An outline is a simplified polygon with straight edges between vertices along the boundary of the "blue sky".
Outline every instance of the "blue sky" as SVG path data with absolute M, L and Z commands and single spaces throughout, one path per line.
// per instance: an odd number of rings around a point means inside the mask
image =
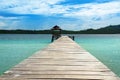
M 8 0 L 0 0 L 0 29 L 26 29 L 39 30 L 50 29 L 55 25 L 59 25 L 62 29 L 69 30 L 81 30 L 91 28 L 98 29 L 96 28 L 104 27 L 110 25 L 115 25 L 120 24 L 120 0 Z

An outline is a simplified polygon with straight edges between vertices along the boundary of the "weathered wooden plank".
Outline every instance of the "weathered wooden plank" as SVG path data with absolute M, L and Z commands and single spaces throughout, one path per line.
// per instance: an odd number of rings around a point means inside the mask
M 81 47 L 76 43 L 66 36 L 63 36 L 51 44 L 41 51 L 39 51 L 30 57 L 14 67 L 8 71 L 5 72 L 0 78 L 0 80 L 120 80 L 113 72 L 98 60 L 94 57 L 91 54 Z
M 93 80 L 91 79 L 98 80 L 114 80 L 118 79 L 114 76 L 104 76 L 90 75 L 16 75 L 12 77 L 13 80 L 18 79 L 22 79 L 20 80 L 24 79 L 22 80 L 27 79 L 41 79 L 39 80 L 44 79 L 62 79 L 60 78 L 69 79 L 79 79 L 80 80 L 89 79 Z M 11 78 L 9 76 L 6 77 Z

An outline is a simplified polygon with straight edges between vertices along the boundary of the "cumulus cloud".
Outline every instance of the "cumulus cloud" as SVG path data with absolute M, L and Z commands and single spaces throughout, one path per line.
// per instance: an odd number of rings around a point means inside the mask
M 0 26 L 5 26 L 6 24 L 4 22 L 0 22 Z
M 70 13 L 64 14 L 65 17 L 71 17 L 81 19 L 83 22 L 81 29 L 94 28 L 96 28 L 94 29 L 106 26 L 113 24 L 113 25 L 115 24 L 119 24 L 120 16 L 116 15 L 119 14 L 120 14 L 120 8 L 119 4 L 120 6 L 120 1 L 111 1 L 113 2 L 103 3 L 99 3 L 101 4 L 95 3 L 91 3 L 87 4 L 77 5 L 75 6 L 79 6 L 78 9 L 79 10 L 73 11 Z
M 12 0 L 8 1 L 4 0 L 1 0 L 0 5 L 0 11 L 13 13 L 18 14 L 30 14 L 39 15 L 50 16 L 54 16 L 68 18 L 81 19 L 79 20 L 83 23 L 81 24 L 78 20 L 78 22 L 73 24 L 71 27 L 72 30 L 73 28 L 72 26 L 77 27 L 74 29 L 78 29 L 80 24 L 81 28 L 87 28 L 92 27 L 96 28 L 104 26 L 111 24 L 118 24 L 119 22 L 120 17 L 117 15 L 115 14 L 120 14 L 120 0 L 95 0 L 97 1 L 92 3 L 76 4 L 71 4 L 73 5 L 67 4 L 65 5 L 60 2 L 65 2 L 68 0 Z M 17 17 L 0 17 L 2 19 L 10 20 L 11 19 L 17 19 Z M 68 25 L 68 23 L 65 23 L 63 22 L 64 25 Z M 114 21 L 114 20 L 118 20 L 118 21 Z M 101 3 L 98 3 L 99 2 Z
M 102 3 L 100 4 L 96 3 L 92 3 L 79 5 L 71 6 L 73 9 L 73 10 L 76 9 L 76 6 L 78 10 L 74 11 L 71 11 L 71 13 L 68 13 L 63 16 L 67 16 L 80 17 L 89 17 L 100 16 L 104 16 L 115 13 L 120 13 L 120 8 L 119 4 L 120 6 L 120 1 L 116 1 L 114 2 Z
M 63 1 L 65 0 L 34 0 L 36 1 L 32 0 L 20 0 L 22 1 L 18 0 L 12 0 L 7 2 L 6 0 L 2 0 L 0 4 L 0 10 L 5 11 L 16 13 L 21 14 L 49 14 L 49 12 L 53 12 L 54 11 L 54 7 L 52 10 L 52 6 L 58 4 Z
M 0 29 L 17 29 L 19 25 L 19 23 L 18 25 L 19 21 L 23 18 L 21 17 L 8 17 L 0 16 Z
M 19 1 L 17 0 L 13 0 L 6 2 L 6 0 L 2 0 L 0 4 L 0 9 L 4 11 L 5 10 L 11 12 L 21 14 L 19 13 L 24 14 L 37 14 L 48 15 L 52 14 L 50 15 L 57 14 L 63 14 L 65 16 L 71 16 L 75 17 L 88 16 L 86 17 L 95 16 L 103 16 L 108 14 L 117 13 L 119 12 L 120 14 L 120 1 L 113 1 L 106 3 L 93 3 L 83 4 L 71 5 L 67 5 L 57 4 L 66 0 L 48 0 L 50 1 L 44 0 L 34 0 L 36 1 L 30 0 L 23 0 Z
M 0 16 L 0 20 L 16 20 L 20 18 L 17 17 L 6 17 Z

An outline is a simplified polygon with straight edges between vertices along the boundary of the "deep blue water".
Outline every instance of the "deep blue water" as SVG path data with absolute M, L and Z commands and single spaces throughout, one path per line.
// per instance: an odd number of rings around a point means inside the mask
M 9 69 L 15 65 L 22 61 L 33 54 L 34 53 L 39 50 L 41 50 L 49 44 L 51 39 L 51 35 L 47 35 L 33 34 L 0 34 L 0 74 L 1 74 L 5 71 Z M 120 34 L 112 34 L 106 35 L 108 34 L 96 35 L 86 35 L 88 34 L 82 35 L 76 35 L 72 34 L 75 36 L 75 41 L 84 48 L 88 51 L 93 55 L 96 57 L 106 65 L 114 72 L 119 76 L 120 76 L 120 67 L 119 69 L 120 63 Z

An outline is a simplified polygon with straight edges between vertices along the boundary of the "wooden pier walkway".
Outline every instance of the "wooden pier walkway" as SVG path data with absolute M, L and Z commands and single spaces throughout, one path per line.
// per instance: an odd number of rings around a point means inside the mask
M 66 36 L 62 36 L 62 37 L 52 43 L 48 45 L 49 46 L 45 48 L 41 51 L 38 51 L 38 52 L 34 54 L 30 57 L 14 67 L 8 71 L 5 72 L 0 78 L 0 80 L 120 80 L 115 74 L 102 63 L 93 56 L 88 52 L 81 47 L 76 43 Z

